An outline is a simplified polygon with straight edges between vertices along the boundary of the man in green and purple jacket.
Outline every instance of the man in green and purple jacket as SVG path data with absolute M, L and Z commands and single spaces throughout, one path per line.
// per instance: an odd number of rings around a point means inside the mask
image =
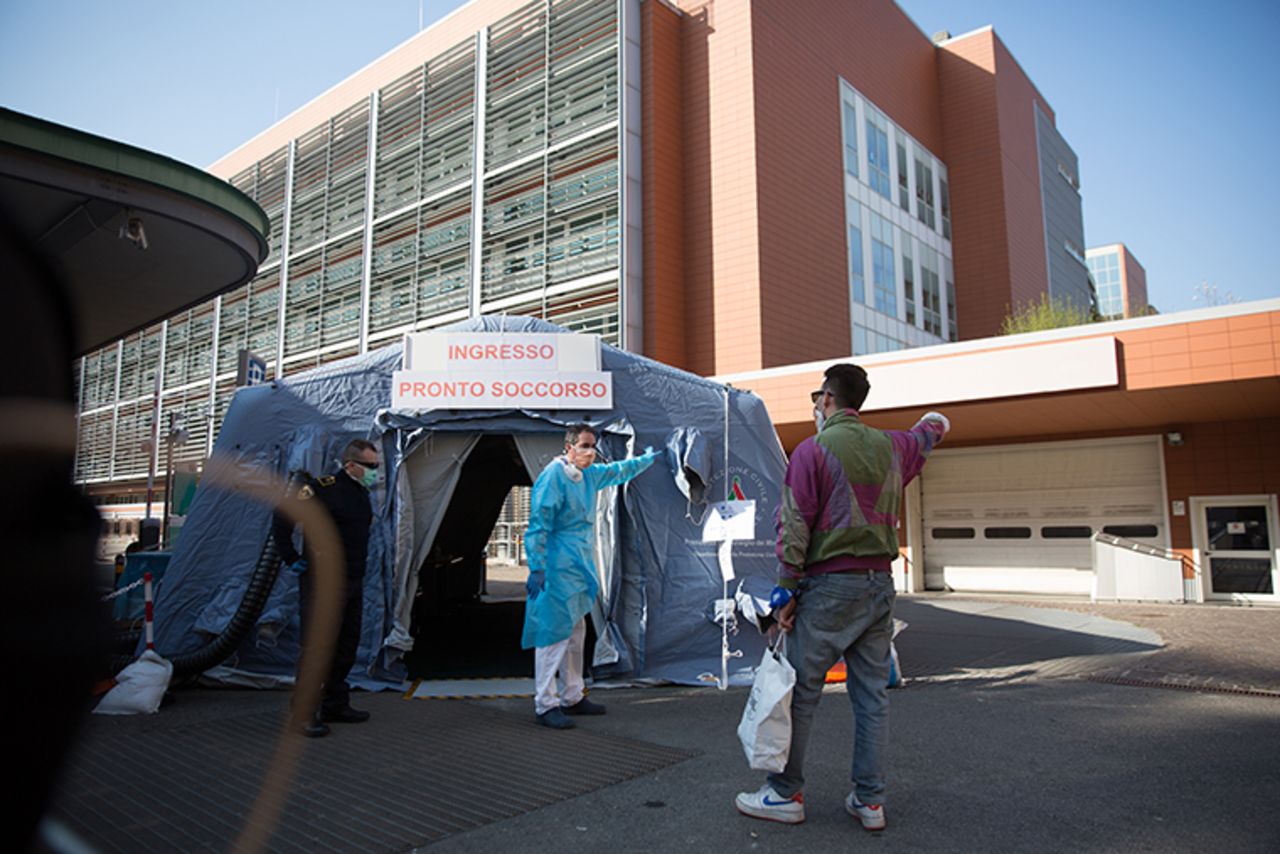
M 894 594 L 891 563 L 898 555 L 898 525 L 905 486 L 921 472 L 927 457 L 951 426 L 943 415 L 928 412 L 910 431 L 882 431 L 863 425 L 858 414 L 870 388 L 864 369 L 852 364 L 836 364 L 825 371 L 823 386 L 812 394 L 818 433 L 797 446 L 787 468 L 779 516 L 777 549 L 781 567 L 773 598 L 779 627 L 790 634 L 786 655 L 797 672 L 792 701 L 792 737 L 787 765 L 756 792 L 738 794 L 735 805 L 745 815 L 788 823 L 803 822 L 803 763 L 812 720 L 829 669 L 843 657 L 847 670 L 847 689 L 854 710 L 855 736 L 851 777 L 855 787 L 845 800 L 846 809 L 870 831 L 885 827 L 883 762 L 887 738 L 887 701 Z

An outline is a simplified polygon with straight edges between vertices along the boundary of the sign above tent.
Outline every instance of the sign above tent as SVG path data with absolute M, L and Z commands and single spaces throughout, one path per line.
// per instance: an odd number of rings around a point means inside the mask
M 599 410 L 612 409 L 612 375 L 600 370 L 600 339 L 595 335 L 531 333 L 429 332 L 405 335 L 403 370 L 393 372 L 392 409 L 424 410 L 439 409 L 506 409 L 511 408 Z

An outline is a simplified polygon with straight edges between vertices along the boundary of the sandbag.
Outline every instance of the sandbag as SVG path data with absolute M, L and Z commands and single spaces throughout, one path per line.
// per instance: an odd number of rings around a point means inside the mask
M 162 698 L 169 685 L 173 672 L 172 664 L 152 650 L 147 650 L 133 663 L 124 668 L 116 677 L 117 684 L 101 700 L 92 713 L 111 715 L 152 714 L 158 711 Z

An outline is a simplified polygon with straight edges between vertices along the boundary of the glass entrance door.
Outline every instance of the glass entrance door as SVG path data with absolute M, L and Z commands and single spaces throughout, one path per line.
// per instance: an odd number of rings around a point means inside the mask
M 1192 499 L 1197 508 L 1197 543 L 1202 555 L 1206 597 L 1269 601 L 1280 599 L 1280 581 L 1277 557 L 1276 504 L 1273 496 L 1253 496 L 1232 498 Z

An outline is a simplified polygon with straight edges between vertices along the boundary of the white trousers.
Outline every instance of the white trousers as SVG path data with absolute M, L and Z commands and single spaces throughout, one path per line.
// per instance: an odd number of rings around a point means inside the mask
M 575 704 L 583 698 L 585 688 L 582 673 L 583 650 L 585 638 L 585 615 L 575 626 L 569 638 L 548 646 L 535 648 L 535 681 L 536 685 L 535 704 L 536 713 L 540 715 L 554 709 Z

